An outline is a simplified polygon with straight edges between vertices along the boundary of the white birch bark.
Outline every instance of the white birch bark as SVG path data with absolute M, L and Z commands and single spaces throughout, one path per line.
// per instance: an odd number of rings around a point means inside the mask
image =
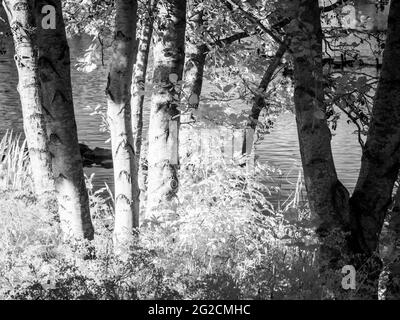
M 58 209 L 62 228 L 65 235 L 69 238 L 93 240 L 94 232 L 90 214 L 88 194 L 86 189 L 81 156 L 78 141 L 77 128 L 75 118 L 70 69 L 70 55 L 62 13 L 61 0 L 35 0 L 35 13 L 37 29 L 39 50 L 39 71 L 43 96 L 43 106 L 46 111 L 46 120 L 47 134 L 49 138 L 49 148 L 52 155 L 52 166 L 58 203 Z M 48 29 L 40 27 L 43 19 L 42 8 L 47 5 L 55 6 L 55 29 Z
M 139 193 L 133 136 L 131 118 L 130 93 L 134 60 L 135 46 L 137 46 L 136 36 L 137 0 L 116 0 L 116 19 L 114 35 L 113 51 L 107 86 L 108 118 L 110 126 L 115 186 L 115 215 L 114 238 L 114 246 L 116 253 L 122 253 L 135 240 L 135 229 L 139 223 Z
M 178 177 L 179 117 L 180 113 L 177 107 L 179 103 L 179 91 L 174 87 L 182 77 L 184 62 L 186 15 L 186 0 L 163 0 L 158 2 L 158 17 L 155 28 L 154 65 L 153 82 L 155 90 L 152 96 L 149 132 L 148 173 L 148 195 L 146 213 L 146 219 L 154 216 L 166 219 L 173 217 L 176 209 L 176 195 L 178 188 Z
M 38 72 L 38 55 L 37 38 L 33 13 L 33 1 L 23 0 L 3 0 L 3 6 L 5 9 L 11 29 L 14 41 L 15 51 L 15 60 L 18 71 L 19 82 L 18 87 L 22 108 L 24 128 L 28 146 L 33 179 L 36 193 L 40 195 L 44 193 L 54 191 L 54 184 L 51 169 L 51 158 L 48 146 L 45 122 L 42 106 L 42 99 L 40 83 Z

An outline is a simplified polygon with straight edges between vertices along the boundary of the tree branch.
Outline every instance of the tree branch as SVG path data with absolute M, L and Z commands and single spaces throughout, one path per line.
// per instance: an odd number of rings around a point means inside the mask
M 287 37 L 280 45 L 276 52 L 274 57 L 263 76 L 258 88 L 261 91 L 254 96 L 254 100 L 253 105 L 251 110 L 250 121 L 249 126 L 255 130 L 259 116 L 262 110 L 266 105 L 264 96 L 261 92 L 265 92 L 272 79 L 274 74 L 276 70 L 280 64 L 285 53 L 288 49 L 289 45 L 289 41 Z
M 320 7 L 322 13 L 326 13 L 332 11 L 337 8 L 346 3 L 350 1 L 351 0 L 338 0 L 338 1 L 326 7 Z M 282 28 L 289 24 L 291 21 L 291 19 L 289 18 L 284 18 L 284 19 L 278 22 L 272 26 L 273 31 L 274 30 L 277 30 Z
M 213 44 L 214 45 L 220 46 L 227 45 L 231 44 L 236 41 L 251 36 L 248 32 L 242 32 L 235 34 L 226 38 L 215 41 Z
M 280 44 L 282 43 L 282 40 L 277 36 L 275 34 L 272 30 L 264 26 L 264 25 L 259 19 L 249 12 L 245 10 L 237 3 L 231 0 L 222 0 L 222 1 L 227 8 L 232 12 L 236 11 L 235 10 L 235 7 L 251 22 L 258 26 L 262 31 L 268 35 L 276 42 Z

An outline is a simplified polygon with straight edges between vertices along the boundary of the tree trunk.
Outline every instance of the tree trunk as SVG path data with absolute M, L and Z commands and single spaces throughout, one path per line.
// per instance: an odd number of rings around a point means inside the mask
M 18 71 L 19 81 L 18 87 L 22 108 L 24 128 L 28 146 L 33 179 L 36 193 L 40 195 L 45 193 L 54 191 L 54 182 L 52 177 L 51 162 L 51 158 L 48 146 L 44 114 L 43 115 L 41 89 L 38 71 L 38 54 L 37 37 L 33 12 L 32 1 L 12 0 L 3 0 L 3 6 L 7 14 L 14 41 L 15 49 L 15 60 Z
M 157 0 L 147 0 L 146 15 L 142 20 L 142 27 L 140 35 L 138 51 L 135 64 L 132 85 L 132 97 L 131 101 L 132 117 L 132 126 L 136 160 L 138 166 L 140 163 L 140 157 L 142 141 L 143 121 L 143 110 L 145 83 L 149 57 L 150 48 L 153 30 L 153 25 L 155 13 L 154 11 L 157 4 Z
M 378 288 L 378 280 L 382 265 L 379 257 L 378 248 L 379 237 L 388 208 L 392 201 L 392 191 L 399 171 L 400 149 L 400 110 L 399 106 L 400 100 L 400 22 L 398 18 L 400 14 L 400 1 L 391 1 L 388 23 L 387 39 L 383 56 L 383 63 L 373 108 L 371 121 L 363 154 L 359 177 L 353 194 L 350 200 L 351 220 L 353 233 L 352 242 L 354 252 L 359 254 L 357 263 L 363 267 L 362 274 L 366 280 L 360 289 L 360 295 L 370 298 L 377 298 Z
M 388 228 L 389 235 L 388 239 L 390 242 L 389 246 L 390 248 L 388 254 L 386 266 L 388 273 L 388 277 L 386 281 L 386 285 L 385 300 L 400 300 L 400 189 L 398 186 L 394 201 L 394 205 L 392 210 Z
M 108 105 L 108 119 L 110 127 L 114 171 L 115 193 L 115 211 L 114 244 L 116 252 L 123 252 L 126 247 L 131 244 L 134 238 L 134 229 L 139 225 L 139 194 L 138 181 L 131 120 L 130 92 L 135 51 L 137 46 L 136 33 L 137 1 L 131 0 L 116 0 L 116 18 L 113 47 L 113 51 L 106 92 Z
M 190 106 L 195 109 L 198 108 L 201 93 L 202 89 L 204 69 L 206 60 L 206 56 L 209 50 L 206 44 L 202 44 L 202 39 L 195 33 L 203 27 L 203 10 L 199 8 L 203 1 L 201 0 L 196 0 L 191 4 L 191 8 L 186 15 L 191 18 L 188 23 L 187 33 L 191 33 L 187 36 L 186 49 L 186 59 L 184 71 L 185 87 L 187 87 L 187 97 L 195 97 Z
M 184 61 L 186 16 L 186 0 L 161 0 L 158 5 L 158 17 L 155 27 L 156 32 L 154 52 L 154 64 L 153 83 L 155 87 L 152 97 L 149 132 L 148 173 L 148 195 L 146 216 L 150 219 L 152 215 L 167 218 L 175 213 L 175 206 L 174 202 L 178 188 L 178 149 L 179 117 L 180 113 L 177 107 L 179 103 L 179 91 L 175 88 L 178 81 L 182 79 Z
M 288 47 L 288 42 L 286 41 L 281 43 L 274 57 L 263 76 L 258 88 L 260 92 L 254 96 L 254 101 L 252 106 L 249 126 L 254 130 L 255 130 L 259 116 L 261 112 L 266 106 L 265 101 L 265 96 L 261 93 L 266 91 L 271 81 L 274 74 L 278 67 L 281 63 L 283 57 Z
M 59 214 L 63 231 L 67 235 L 72 238 L 93 240 L 94 232 L 90 214 L 89 201 L 83 171 L 82 161 L 79 148 L 73 101 L 70 68 L 70 57 L 69 48 L 66 36 L 60 0 L 37 0 L 35 11 L 36 23 L 38 27 L 39 61 L 39 71 L 43 96 L 43 106 L 46 111 L 46 118 L 47 134 L 49 138 L 49 148 L 52 155 L 52 166 L 59 207 Z M 41 11 L 45 5 L 53 5 L 56 10 L 56 29 L 45 29 L 40 26 L 44 16 Z
M 253 139 L 260 113 L 266 107 L 265 98 L 262 93 L 266 91 L 270 83 L 275 72 L 280 64 L 285 53 L 288 47 L 288 42 L 286 41 L 281 43 L 274 57 L 263 76 L 258 88 L 260 92 L 255 95 L 254 98 L 250 116 L 245 131 L 243 143 L 242 148 L 242 154 L 247 154 L 251 153 L 252 148 L 254 139 Z
M 347 250 L 345 243 L 345 233 L 349 231 L 348 202 L 349 193 L 338 179 L 335 168 L 331 148 L 331 133 L 328 126 L 325 114 L 322 63 L 322 33 L 320 19 L 320 11 L 317 0 L 296 1 L 298 5 L 297 11 L 298 16 L 287 31 L 291 41 L 290 48 L 293 54 L 294 68 L 294 80 L 295 90 L 294 97 L 296 117 L 300 149 L 307 193 L 311 212 L 314 217 L 318 215 L 320 223 L 317 231 L 321 242 L 319 254 L 319 261 L 323 286 L 327 290 L 326 294 L 332 294 L 336 297 L 342 293 L 341 282 L 342 277 L 340 273 L 341 269 L 345 264 Z

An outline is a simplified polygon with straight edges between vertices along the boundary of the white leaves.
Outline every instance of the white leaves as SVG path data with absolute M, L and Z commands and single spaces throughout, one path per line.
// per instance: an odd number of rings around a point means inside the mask
M 88 111 L 90 116 L 94 116 L 99 117 L 101 121 L 100 128 L 100 132 L 108 132 L 110 131 L 107 114 L 106 109 L 105 107 L 101 105 L 98 105 L 94 108 L 90 106 L 86 106 L 85 109 Z
M 169 74 L 169 81 L 174 84 L 177 83 L 179 78 L 177 74 L 173 73 Z
M 98 66 L 94 63 L 86 63 L 86 61 L 82 60 L 78 60 L 78 63 L 76 64 L 77 70 L 86 73 L 90 73 L 94 71 L 97 67 Z
M 96 61 L 100 59 L 99 55 L 97 51 L 97 45 L 96 43 L 92 43 L 88 49 L 86 51 L 83 57 L 77 59 L 78 62 L 76 64 L 77 70 L 82 72 L 89 73 L 95 70 L 97 67 Z

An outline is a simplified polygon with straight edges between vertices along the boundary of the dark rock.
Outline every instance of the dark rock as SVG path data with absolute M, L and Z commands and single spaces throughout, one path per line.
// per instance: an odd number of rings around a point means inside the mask
M 98 164 L 104 162 L 108 160 L 112 160 L 112 155 L 111 150 L 103 148 L 99 148 L 97 147 L 93 150 L 96 164 Z
M 86 144 L 80 143 L 79 145 L 83 163 L 84 168 L 85 167 L 91 167 L 95 165 L 108 169 L 112 168 L 113 167 L 112 158 L 112 154 L 111 150 L 103 148 L 99 148 L 97 147 L 93 150 L 88 146 Z
M 101 164 L 102 167 L 106 169 L 112 169 L 113 167 L 113 161 L 111 160 L 105 160 L 107 161 L 103 161 Z

